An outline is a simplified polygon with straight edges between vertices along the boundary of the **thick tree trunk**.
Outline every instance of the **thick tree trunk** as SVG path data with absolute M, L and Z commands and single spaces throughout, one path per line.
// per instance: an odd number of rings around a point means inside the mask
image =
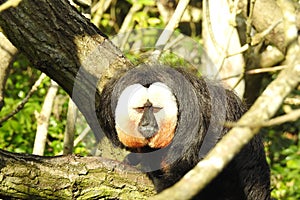
M 86 118 L 96 136 L 100 135 L 100 127 L 95 113 L 97 100 L 99 97 L 101 90 L 106 81 L 116 74 L 126 70 L 132 65 L 129 62 L 115 46 L 94 26 L 73 7 L 69 4 L 68 0 L 63 0 L 59 1 L 53 0 L 24 0 L 15 8 L 10 8 L 0 13 L 0 25 L 11 42 L 30 59 L 34 67 L 41 70 L 58 83 L 72 98 Z M 0 4 L 6 1 L 0 0 Z
M 1 169 L 0 176 L 0 198 L 9 197 L 28 199 L 118 199 L 144 199 L 154 194 L 152 184 L 146 176 L 141 174 L 135 169 L 112 160 L 96 157 L 79 157 L 71 155 L 51 158 L 20 154 L 15 154 L 0 150 Z
M 94 26 L 71 6 L 67 0 L 24 0 L 15 8 L 10 8 L 0 13 L 0 25 L 8 38 L 17 48 L 29 58 L 35 68 L 40 69 L 59 84 L 72 98 L 86 118 L 96 136 L 100 135 L 101 131 L 96 114 L 97 102 L 104 84 L 112 77 L 127 70 L 131 65 L 118 49 Z M 153 194 L 152 184 L 148 182 L 140 182 L 147 177 L 126 171 L 126 175 L 119 172 L 126 168 L 122 163 L 119 167 L 111 166 L 113 162 L 97 158 L 80 158 L 72 156 L 68 157 L 47 158 L 14 154 L 1 151 L 0 194 L 20 198 L 55 198 L 63 199 L 80 198 L 85 199 L 92 198 L 96 199 L 105 198 L 135 199 Z M 0 0 L 0 4 L 6 1 Z

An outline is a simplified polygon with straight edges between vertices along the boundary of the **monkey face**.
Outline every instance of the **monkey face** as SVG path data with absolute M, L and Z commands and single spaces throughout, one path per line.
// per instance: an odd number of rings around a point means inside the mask
M 115 126 L 120 142 L 127 147 L 132 148 L 138 148 L 146 146 L 153 148 L 162 148 L 167 146 L 172 141 L 176 127 L 178 110 L 175 96 L 172 93 L 170 88 L 161 82 L 156 82 L 147 87 L 140 84 L 134 84 L 126 87 L 119 97 L 115 111 Z

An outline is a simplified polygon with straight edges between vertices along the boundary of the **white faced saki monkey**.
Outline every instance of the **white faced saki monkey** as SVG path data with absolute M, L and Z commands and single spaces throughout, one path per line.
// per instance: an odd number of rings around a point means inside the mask
M 218 84 L 203 78 L 199 78 L 190 73 L 178 68 L 173 68 L 165 66 L 155 66 L 143 64 L 126 72 L 120 79 L 112 80 L 106 85 L 101 96 L 99 112 L 100 123 L 106 135 L 115 145 L 129 150 L 133 152 L 125 159 L 127 163 L 140 166 L 147 174 L 153 182 L 157 191 L 159 192 L 175 183 L 197 164 L 218 141 L 228 132 L 229 128 L 223 126 L 225 121 L 237 121 L 246 110 L 242 102 L 232 91 L 225 89 Z M 261 138 L 258 134 L 253 138 L 213 181 L 193 199 L 232 200 L 270 200 L 270 174 Z

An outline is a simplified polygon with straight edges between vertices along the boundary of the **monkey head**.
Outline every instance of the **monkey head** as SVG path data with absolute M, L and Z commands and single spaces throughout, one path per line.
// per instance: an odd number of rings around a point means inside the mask
M 177 107 L 176 99 L 169 87 L 160 82 L 156 82 L 146 87 L 140 84 L 133 84 L 125 88 L 119 97 L 115 111 L 115 127 L 119 140 L 125 147 L 136 148 L 147 146 L 154 148 L 162 148 L 167 146 L 173 139 L 177 121 L 178 108 Z
M 199 129 L 205 129 L 208 118 L 203 120 L 201 113 L 209 115 L 209 105 L 201 108 L 197 94 L 197 90 L 205 90 L 206 86 L 203 82 L 202 88 L 195 88 L 192 82 L 188 80 L 188 75 L 168 66 L 154 66 L 144 64 L 130 70 L 121 76 L 107 84 L 103 90 L 100 101 L 100 105 L 98 113 L 100 124 L 105 134 L 115 145 L 129 150 L 135 153 L 144 153 L 142 156 L 148 166 L 148 160 L 153 164 L 153 159 L 158 164 L 150 169 L 152 169 L 178 162 L 187 156 L 199 157 L 197 151 L 191 152 L 193 148 L 198 148 L 202 142 L 201 135 L 204 132 Z M 198 141 L 193 138 L 200 138 Z M 148 155 L 149 151 L 153 153 Z M 202 97 L 207 99 L 208 97 Z

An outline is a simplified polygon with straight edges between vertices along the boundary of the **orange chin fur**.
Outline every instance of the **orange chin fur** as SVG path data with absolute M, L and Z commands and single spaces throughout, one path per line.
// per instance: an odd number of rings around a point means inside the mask
M 119 140 L 123 143 L 126 147 L 135 148 L 143 147 L 147 145 L 152 148 L 163 148 L 170 144 L 174 136 L 175 131 L 176 127 L 176 123 L 175 123 L 172 120 L 168 121 L 162 122 L 160 128 L 157 134 L 151 138 L 147 139 L 142 136 L 141 134 L 136 135 L 132 134 L 134 133 L 134 129 L 132 129 L 133 132 L 128 134 L 123 131 L 116 126 L 116 128 L 118 135 Z
M 148 142 L 147 139 L 139 135 L 137 136 L 131 135 L 133 134 L 128 134 L 123 131 L 117 127 L 116 126 L 116 130 L 118 134 L 118 137 L 121 143 L 127 147 L 136 148 L 146 146 Z
M 151 148 L 163 148 L 170 144 L 174 136 L 176 125 L 175 123 L 170 120 L 171 121 L 163 121 L 165 122 L 161 123 L 161 126 L 158 132 L 155 136 L 151 138 L 148 144 Z

